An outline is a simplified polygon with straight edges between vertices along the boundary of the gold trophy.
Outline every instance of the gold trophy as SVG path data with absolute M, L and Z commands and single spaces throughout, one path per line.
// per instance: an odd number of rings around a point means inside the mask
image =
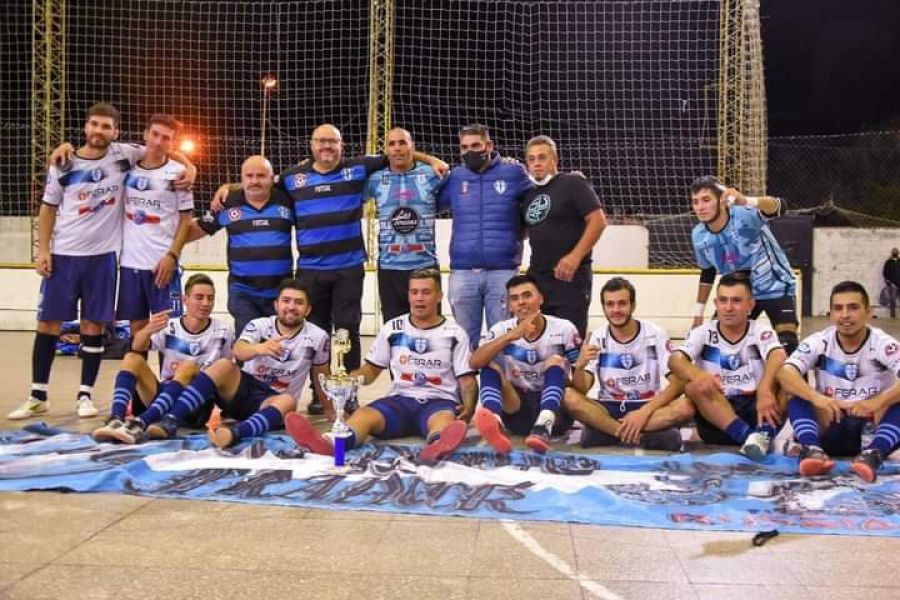
M 332 342 L 332 348 L 337 356 L 337 371 L 327 377 L 323 374 L 319 374 L 319 382 L 324 392 L 331 401 L 334 408 L 336 417 L 331 430 L 334 444 L 334 456 L 335 466 L 344 466 L 345 462 L 346 443 L 351 431 L 344 419 L 345 410 L 349 407 L 352 409 L 355 405 L 355 400 L 360 380 L 349 375 L 344 364 L 344 357 L 351 350 L 352 346 L 348 330 L 340 329 L 335 332 Z

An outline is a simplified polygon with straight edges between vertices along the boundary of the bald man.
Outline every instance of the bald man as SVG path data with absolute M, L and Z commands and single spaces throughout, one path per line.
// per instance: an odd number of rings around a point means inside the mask
M 274 301 L 279 283 L 293 276 L 291 237 L 295 218 L 292 201 L 283 191 L 274 186 L 274 173 L 271 163 L 263 156 L 254 155 L 245 160 L 241 169 L 241 183 L 239 189 L 229 191 L 225 199 L 223 209 L 216 213 L 208 212 L 192 225 L 190 239 L 194 240 L 207 235 L 212 235 L 224 228 L 228 233 L 227 260 L 229 269 L 228 310 L 235 321 L 235 331 L 238 335 L 250 320 L 274 315 Z

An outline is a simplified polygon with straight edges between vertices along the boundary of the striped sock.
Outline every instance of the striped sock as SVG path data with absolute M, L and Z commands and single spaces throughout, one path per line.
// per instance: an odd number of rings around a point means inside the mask
M 180 382 L 173 380 L 162 383 L 159 395 L 154 400 L 151 404 L 140 416 L 141 420 L 145 425 L 149 425 L 158 421 L 166 414 L 170 412 L 176 400 L 184 390 L 184 386 Z
M 739 444 L 743 444 L 746 440 L 752 430 L 749 424 L 737 416 L 725 429 L 724 432 L 736 442 Z
M 483 367 L 480 372 L 480 379 L 481 385 L 479 393 L 479 397 L 481 406 L 500 416 L 502 413 L 502 382 L 500 374 L 492 368 L 488 367 Z
M 872 441 L 866 449 L 874 448 L 879 450 L 883 458 L 886 457 L 896 448 L 900 445 L 900 404 L 896 404 L 887 410 L 878 426 L 874 437 Z
M 807 446 L 820 446 L 819 426 L 815 416 L 815 412 L 811 403 L 798 397 L 793 397 L 789 400 L 788 407 L 789 418 L 793 427 L 795 439 L 802 445 Z
M 187 417 L 199 409 L 208 399 L 212 397 L 216 389 L 215 384 L 211 378 L 203 372 L 199 372 L 191 382 L 178 397 L 172 406 L 171 413 L 179 422 L 183 422 Z
M 134 374 L 128 371 L 118 371 L 115 380 L 114 389 L 112 401 L 110 409 L 110 416 L 121 420 L 125 419 L 128 406 L 132 399 L 136 384 L 136 378 Z
M 559 366 L 552 366 L 544 371 L 544 386 L 541 393 L 540 404 L 540 409 L 557 412 L 560 408 L 564 387 L 564 374 L 563 369 Z
M 249 418 L 237 424 L 234 430 L 235 435 L 237 439 L 260 436 L 270 430 L 279 428 L 282 424 L 282 414 L 275 406 L 268 406 L 255 413 Z

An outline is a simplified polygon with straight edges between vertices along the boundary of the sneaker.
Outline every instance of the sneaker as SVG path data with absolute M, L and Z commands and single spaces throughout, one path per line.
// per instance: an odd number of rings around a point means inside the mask
M 76 401 L 76 413 L 81 418 L 92 418 L 97 416 L 98 412 L 97 408 L 94 405 L 90 396 L 86 395 L 79 395 Z
M 39 400 L 33 397 L 29 397 L 29 399 L 8 414 L 7 417 L 10 420 L 21 420 L 31 418 L 48 413 L 48 401 Z
M 154 440 L 164 440 L 173 438 L 177 436 L 178 423 L 176 417 L 170 414 L 166 414 L 157 422 L 151 424 L 146 428 L 147 438 Z
M 465 438 L 468 428 L 466 422 L 459 420 L 454 420 L 442 429 L 438 438 L 427 444 L 421 451 L 419 455 L 419 461 L 424 464 L 433 465 L 443 458 L 453 453 L 459 446 Z
M 741 448 L 740 453 L 754 461 L 759 462 L 765 458 L 769 450 L 771 439 L 767 433 L 760 431 L 753 431 L 747 438 Z
M 311 416 L 319 416 L 324 414 L 324 410 L 321 402 L 318 398 L 314 396 L 311 402 L 307 407 L 307 414 Z
M 868 483 L 875 483 L 877 476 L 877 472 L 885 460 L 880 451 L 876 448 L 870 448 L 863 451 L 852 460 L 850 469 Z
M 802 445 L 799 454 L 799 470 L 801 475 L 808 477 L 823 475 L 827 474 L 833 467 L 834 463 L 823 450 L 823 449 L 817 446 L 812 446 Z
M 526 446 L 538 453 L 543 454 L 551 449 L 551 433 L 546 425 L 535 425 L 531 430 L 525 441 Z
M 581 434 L 580 445 L 583 448 L 620 445 L 621 441 L 617 436 L 614 436 L 588 426 L 585 426 Z
M 299 446 L 306 448 L 312 453 L 333 456 L 334 452 L 332 443 L 302 415 L 296 412 L 291 412 L 286 415 L 285 420 L 285 429 L 295 442 Z
M 109 417 L 106 421 L 103 426 L 95 430 L 92 434 L 93 439 L 97 442 L 115 442 L 119 439 L 114 432 L 117 429 L 125 427 L 125 422 L 116 417 Z
M 147 437 L 146 429 L 142 421 L 135 419 L 130 421 L 122 427 L 112 430 L 112 435 L 119 441 L 125 444 L 132 445 L 142 443 Z
M 501 420 L 499 416 L 487 409 L 479 407 L 476 411 L 473 417 L 473 421 L 476 428 L 479 433 L 494 449 L 498 454 L 508 454 L 512 448 L 510 440 L 503 432 L 504 428 Z
M 645 450 L 675 452 L 681 452 L 683 447 L 681 433 L 678 428 L 668 428 L 663 430 L 648 432 L 643 432 L 640 437 L 639 446 Z

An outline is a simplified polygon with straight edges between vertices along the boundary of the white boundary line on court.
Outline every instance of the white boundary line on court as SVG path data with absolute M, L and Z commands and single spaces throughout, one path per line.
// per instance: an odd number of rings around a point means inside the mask
M 524 530 L 515 521 L 503 520 L 501 522 L 505 530 L 528 550 L 565 576 L 579 584 L 581 588 L 590 594 L 602 600 L 625 600 L 617 595 L 598 582 L 576 572 L 562 559 L 543 548 L 537 540 Z

